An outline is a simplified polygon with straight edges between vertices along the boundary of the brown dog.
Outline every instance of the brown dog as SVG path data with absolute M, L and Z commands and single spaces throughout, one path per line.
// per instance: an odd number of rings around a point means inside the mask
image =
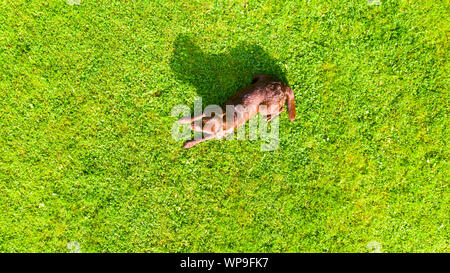
M 192 123 L 191 128 L 196 131 L 208 133 L 209 135 L 200 139 L 187 141 L 184 145 L 184 148 L 189 148 L 201 142 L 216 138 L 220 139 L 230 134 L 238 127 L 244 124 L 251 118 L 259 112 L 269 121 L 274 117 L 280 114 L 284 109 L 284 105 L 287 104 L 289 118 L 292 122 L 296 116 L 294 94 L 290 87 L 284 83 L 270 75 L 259 74 L 254 76 L 251 85 L 250 85 L 239 90 L 226 101 L 225 105 L 222 109 L 223 114 L 210 117 L 205 113 L 191 118 L 183 117 L 178 122 L 182 124 Z M 203 128 L 193 122 L 198 119 L 202 119 Z M 230 115 L 230 109 L 234 112 L 232 118 L 227 118 L 227 109 Z

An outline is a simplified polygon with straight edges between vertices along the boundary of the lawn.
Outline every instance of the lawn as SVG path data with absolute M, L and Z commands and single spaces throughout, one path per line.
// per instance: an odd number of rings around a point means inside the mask
M 448 1 L 381 1 L 380 6 L 366 1 L 114 1 L 20 1 L 0 1 L 0 252 L 389 252 L 449 252 L 450 197 L 449 192 L 449 55 L 450 5 Z M 297 118 L 291 123 L 285 111 L 280 117 L 280 144 L 275 151 L 261 151 L 261 140 L 212 140 L 184 150 L 183 141 L 172 139 L 171 128 L 177 117 L 170 115 L 174 106 L 184 104 L 193 111 L 194 97 L 202 97 L 203 105 L 220 104 L 239 88 L 248 85 L 254 73 L 270 73 L 289 83 L 296 96 Z

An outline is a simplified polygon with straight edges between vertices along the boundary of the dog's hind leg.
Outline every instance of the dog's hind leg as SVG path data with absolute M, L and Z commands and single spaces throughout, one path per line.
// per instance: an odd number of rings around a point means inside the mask
M 191 129 L 197 132 L 201 132 L 209 134 L 214 134 L 216 129 L 216 128 L 220 127 L 215 119 L 210 118 L 206 118 L 204 119 L 203 120 L 203 126 L 200 126 L 202 125 L 195 122 L 192 122 L 191 125 Z
M 216 134 L 212 134 L 212 135 L 207 136 L 201 139 L 195 140 L 190 140 L 185 143 L 183 147 L 183 148 L 188 149 L 199 143 L 212 139 L 216 138 L 217 136 Z
M 198 132 L 203 132 L 203 131 L 202 127 L 198 124 L 192 123 L 191 125 L 191 129 Z
M 178 123 L 183 124 L 191 123 L 196 120 L 200 119 L 206 116 L 206 114 L 205 113 L 201 113 L 203 114 L 192 117 L 183 117 L 178 120 Z

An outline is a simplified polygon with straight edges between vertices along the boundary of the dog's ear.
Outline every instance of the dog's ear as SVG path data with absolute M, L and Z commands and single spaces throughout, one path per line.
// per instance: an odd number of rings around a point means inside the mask
M 286 90 L 287 98 L 288 114 L 290 121 L 292 121 L 294 120 L 296 115 L 295 102 L 294 94 L 291 88 L 290 87 L 286 85 L 285 90 Z

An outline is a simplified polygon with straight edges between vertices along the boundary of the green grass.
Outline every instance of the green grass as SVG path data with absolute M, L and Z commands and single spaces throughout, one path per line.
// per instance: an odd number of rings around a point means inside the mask
M 449 1 L 382 1 L 381 5 L 368 5 L 366 1 L 95 1 L 81 0 L 81 5 L 70 5 L 62 1 L 0 1 L 0 251 L 5 252 L 68 252 L 72 242 L 78 242 L 82 252 L 371 252 L 374 244 L 383 252 L 449 252 L 449 116 Z M 172 124 L 178 118 L 170 116 L 174 105 L 185 104 L 193 109 L 194 97 L 202 96 L 204 104 L 220 104 L 237 89 L 248 84 L 253 73 L 271 73 L 286 80 L 295 92 L 298 118 L 290 123 L 285 111 L 280 118 L 280 146 L 274 152 L 262 152 L 260 140 L 208 141 L 188 150 L 171 137 Z

